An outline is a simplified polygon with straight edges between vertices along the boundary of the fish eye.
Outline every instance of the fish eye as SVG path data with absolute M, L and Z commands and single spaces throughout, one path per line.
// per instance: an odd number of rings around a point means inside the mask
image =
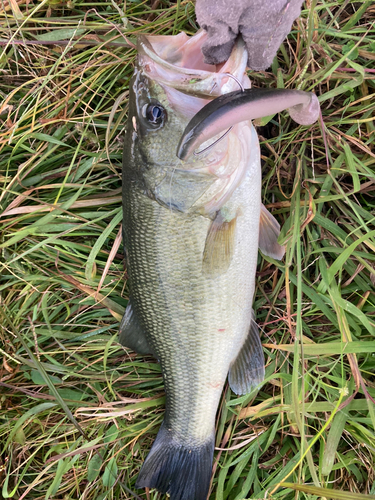
M 154 102 L 150 102 L 152 103 L 145 104 L 142 110 L 143 115 L 151 125 L 158 126 L 162 125 L 166 121 L 167 113 L 164 107 L 160 103 Z

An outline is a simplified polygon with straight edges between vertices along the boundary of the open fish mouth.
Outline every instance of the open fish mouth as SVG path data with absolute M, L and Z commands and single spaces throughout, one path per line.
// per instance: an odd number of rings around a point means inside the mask
M 138 38 L 138 62 L 144 74 L 151 79 L 163 85 L 174 89 L 193 97 L 205 99 L 211 99 L 218 96 L 238 89 L 238 84 L 228 76 L 228 73 L 236 77 L 247 89 L 251 84 L 245 75 L 247 54 L 243 41 L 239 39 L 228 61 L 222 65 L 209 65 L 204 62 L 201 47 L 208 35 L 202 31 L 190 38 L 184 32 L 173 37 L 167 36 L 143 36 Z

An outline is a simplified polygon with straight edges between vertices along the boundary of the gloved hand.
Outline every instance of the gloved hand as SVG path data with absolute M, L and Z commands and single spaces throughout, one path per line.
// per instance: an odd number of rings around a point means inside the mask
M 301 6 L 304 0 L 196 0 L 196 13 L 198 22 L 202 28 L 208 32 L 208 39 L 202 47 L 202 51 L 208 64 L 218 64 L 227 60 L 232 50 L 236 38 L 240 32 L 248 49 L 248 66 L 254 70 L 264 70 L 270 66 L 280 45 L 289 32 L 293 22 L 300 14 Z

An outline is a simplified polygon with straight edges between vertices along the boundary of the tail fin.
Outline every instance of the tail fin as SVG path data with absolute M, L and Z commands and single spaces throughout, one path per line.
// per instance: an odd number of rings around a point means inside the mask
M 214 444 L 214 435 L 205 443 L 200 446 L 188 447 L 179 443 L 163 422 L 151 450 L 142 467 L 136 483 L 136 488 L 150 487 L 155 488 L 162 493 L 168 493 L 171 500 L 206 500 L 208 493 L 212 468 Z

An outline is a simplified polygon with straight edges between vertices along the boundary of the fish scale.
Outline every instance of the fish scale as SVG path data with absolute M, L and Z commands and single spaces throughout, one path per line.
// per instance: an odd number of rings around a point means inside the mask
M 241 331 L 235 333 L 232 319 L 236 306 L 231 299 L 239 290 L 239 275 L 245 271 L 241 261 L 243 257 L 235 255 L 231 271 L 224 276 L 213 279 L 203 276 L 201 263 L 204 243 L 210 221 L 200 216 L 188 217 L 168 210 L 131 188 L 124 209 L 124 222 L 127 227 L 125 234 L 129 270 L 135 309 L 147 334 L 150 346 L 161 362 L 167 396 L 168 423 L 181 438 L 191 443 L 192 439 L 209 439 L 212 435 L 214 418 L 222 388 L 231 362 L 242 345 L 250 323 L 252 293 L 256 262 L 254 258 L 249 260 L 248 283 L 243 283 L 241 293 L 243 302 L 247 304 L 246 311 L 237 311 L 246 317 L 240 321 L 243 325 Z M 241 233 L 241 247 L 249 247 L 257 236 L 258 229 L 256 225 L 252 230 L 247 226 L 248 239 Z M 240 190 L 239 196 L 245 194 L 245 184 Z
M 245 180 L 232 196 L 231 204 L 241 209 L 242 214 L 238 219 L 236 250 L 228 272 L 216 278 L 207 277 L 202 272 L 202 257 L 207 232 L 211 221 L 207 218 L 195 215 L 191 216 L 170 210 L 147 197 L 135 182 L 124 181 L 124 217 L 125 239 L 132 298 L 135 310 L 145 331 L 149 345 L 161 363 L 167 397 L 165 422 L 179 442 L 191 446 L 197 446 L 213 438 L 214 420 L 221 392 L 231 363 L 235 358 L 247 335 L 251 319 L 251 310 L 257 254 L 252 248 L 257 249 L 260 197 L 260 174 L 259 149 L 254 131 L 253 135 L 255 151 Z

